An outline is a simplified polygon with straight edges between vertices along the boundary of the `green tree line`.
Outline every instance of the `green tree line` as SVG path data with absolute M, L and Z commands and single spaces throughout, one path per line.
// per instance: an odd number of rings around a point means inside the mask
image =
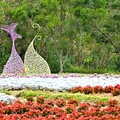
M 41 39 L 36 39 L 34 45 L 36 50 L 48 63 L 52 72 L 53 73 L 72 72 L 93 73 L 98 72 L 96 73 L 115 72 L 120 72 L 120 21 L 119 23 L 120 17 L 120 0 L 0 0 L 0 26 L 4 25 L 8 25 L 12 23 L 17 23 L 19 24 L 16 30 L 18 33 L 22 35 L 22 39 L 18 39 L 15 44 L 17 51 L 24 61 L 24 55 L 27 48 L 30 43 L 36 34 L 37 33 L 37 29 L 32 28 L 32 24 L 35 23 L 39 24 L 41 28 L 40 31 L 39 36 L 41 36 Z M 12 42 L 10 37 L 8 34 L 1 30 L 0 33 L 0 73 L 2 70 L 9 57 L 11 50 L 11 44 Z

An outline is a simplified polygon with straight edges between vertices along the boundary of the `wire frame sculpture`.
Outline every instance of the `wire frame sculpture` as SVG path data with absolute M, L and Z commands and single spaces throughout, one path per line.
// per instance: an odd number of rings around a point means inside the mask
M 46 74 L 50 74 L 51 72 L 48 64 L 45 60 L 45 59 L 40 56 L 37 52 L 36 50 L 35 52 L 34 45 L 33 44 L 35 39 L 39 37 L 38 36 L 40 30 L 40 26 L 39 25 L 35 23 L 34 25 L 33 23 L 33 27 L 38 27 L 39 28 L 38 32 L 35 37 L 30 44 L 27 49 L 25 55 L 24 62 L 25 70 L 27 75 L 33 75 Z
M 13 23 L 8 26 L 2 26 L 1 29 L 9 33 L 12 39 L 12 48 L 10 56 L 5 66 L 4 67 L 2 75 L 3 74 L 8 74 L 6 75 L 13 74 L 23 74 L 24 72 L 24 66 L 23 62 L 21 58 L 17 52 L 15 48 L 15 40 L 18 38 L 22 39 L 21 38 L 23 37 L 15 32 L 15 28 L 16 28 L 18 24 L 17 23 Z

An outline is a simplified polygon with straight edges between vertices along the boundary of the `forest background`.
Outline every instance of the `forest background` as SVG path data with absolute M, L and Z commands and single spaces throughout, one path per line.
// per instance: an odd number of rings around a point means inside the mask
M 16 40 L 15 45 L 17 50 L 19 54 L 22 58 L 24 60 L 25 51 L 32 40 L 35 36 L 38 30 L 36 27 L 36 29 L 32 28 L 32 24 L 36 23 L 40 25 L 40 30 L 39 35 L 41 39 L 35 39 L 34 45 L 36 50 L 48 63 L 53 74 L 54 73 L 60 73 L 64 72 L 73 73 L 103 73 L 107 72 L 114 73 L 120 73 L 120 0 L 0 0 L 0 26 L 4 25 L 8 25 L 12 23 L 19 23 L 16 30 L 21 36 L 22 34 L 22 39 Z M 2 72 L 4 66 L 8 59 L 10 55 L 12 42 L 10 36 L 4 31 L 0 30 L 0 72 Z

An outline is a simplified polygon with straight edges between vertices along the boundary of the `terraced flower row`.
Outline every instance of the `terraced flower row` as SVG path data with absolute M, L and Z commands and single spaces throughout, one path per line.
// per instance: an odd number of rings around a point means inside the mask
M 120 86 L 118 83 L 117 85 L 113 87 L 114 86 L 106 86 L 104 89 L 102 86 L 98 86 L 92 87 L 90 85 L 85 87 L 82 87 L 80 86 L 72 88 L 71 91 L 72 93 L 76 93 L 79 92 L 87 94 L 92 93 L 112 93 L 113 97 L 114 96 L 120 95 Z
M 73 99 L 69 99 L 67 100 L 60 98 L 54 100 L 50 99 L 45 100 L 44 97 L 40 96 L 37 98 L 37 102 L 32 102 L 33 99 L 30 97 L 29 96 L 28 101 L 24 104 L 19 101 L 14 102 L 14 104 L 10 105 L 8 105 L 4 103 L 0 103 L 0 120 L 120 120 L 120 106 L 116 100 L 111 100 L 107 103 L 93 102 L 94 103 L 82 102 L 78 102 L 77 100 Z

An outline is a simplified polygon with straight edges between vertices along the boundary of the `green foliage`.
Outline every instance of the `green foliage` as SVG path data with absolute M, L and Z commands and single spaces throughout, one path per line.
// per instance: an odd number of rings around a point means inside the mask
M 0 93 L 4 93 L 8 95 L 11 95 L 11 92 L 5 89 L 4 89 L 0 91 Z
M 119 68 L 120 64 L 120 56 L 116 54 L 113 54 L 110 62 L 112 64 L 109 65 L 109 69 L 113 71 L 120 71 L 120 66 Z
M 33 97 L 42 96 L 47 99 L 55 99 L 60 98 L 71 99 L 73 98 L 80 101 L 90 101 L 88 102 L 92 101 L 90 102 L 94 101 L 95 103 L 95 101 L 106 102 L 111 98 L 107 97 L 102 97 L 102 98 L 97 95 L 92 96 L 94 95 L 87 95 L 80 93 L 74 93 L 64 92 L 52 91 L 54 92 L 49 91 L 45 91 L 39 90 L 35 91 L 29 90 L 23 90 L 21 91 L 17 91 L 17 97 L 19 94 L 19 97 L 27 98 L 29 97 Z M 12 95 L 12 90 L 11 93 Z
M 32 24 L 36 22 L 41 26 L 41 30 L 39 34 L 41 36 L 41 40 L 36 40 L 34 45 L 38 53 L 48 62 L 53 73 L 64 72 L 78 72 L 91 73 L 95 72 L 99 73 L 108 72 L 120 72 L 119 66 L 120 54 L 120 24 L 119 20 L 120 16 L 119 12 L 120 10 L 120 1 L 118 0 L 58 0 L 34 0 L 36 1 L 29 0 L 15 1 L 10 1 L 0 0 L 0 26 L 4 24 L 9 24 L 13 22 L 19 22 L 16 32 L 22 35 L 23 39 L 19 40 L 19 39 L 15 41 L 16 48 L 22 59 L 24 59 L 24 55 L 27 48 L 29 44 L 32 40 L 37 32 L 37 29 L 32 29 Z M 11 41 L 8 35 L 0 30 L 0 47 L 1 45 L 0 52 L 0 72 L 1 72 L 10 54 L 11 48 Z
M 87 68 L 76 66 L 69 66 L 66 70 L 65 68 L 65 72 L 72 73 L 80 73 L 91 74 L 95 73 L 102 74 L 107 72 L 107 70 L 106 69 L 102 69 L 101 67 L 101 69 Z
M 33 97 L 38 95 L 38 93 L 34 91 L 30 90 L 28 91 L 19 93 L 18 95 L 17 93 L 17 97 L 20 96 L 18 97 L 24 96 L 25 98 L 29 97 Z

